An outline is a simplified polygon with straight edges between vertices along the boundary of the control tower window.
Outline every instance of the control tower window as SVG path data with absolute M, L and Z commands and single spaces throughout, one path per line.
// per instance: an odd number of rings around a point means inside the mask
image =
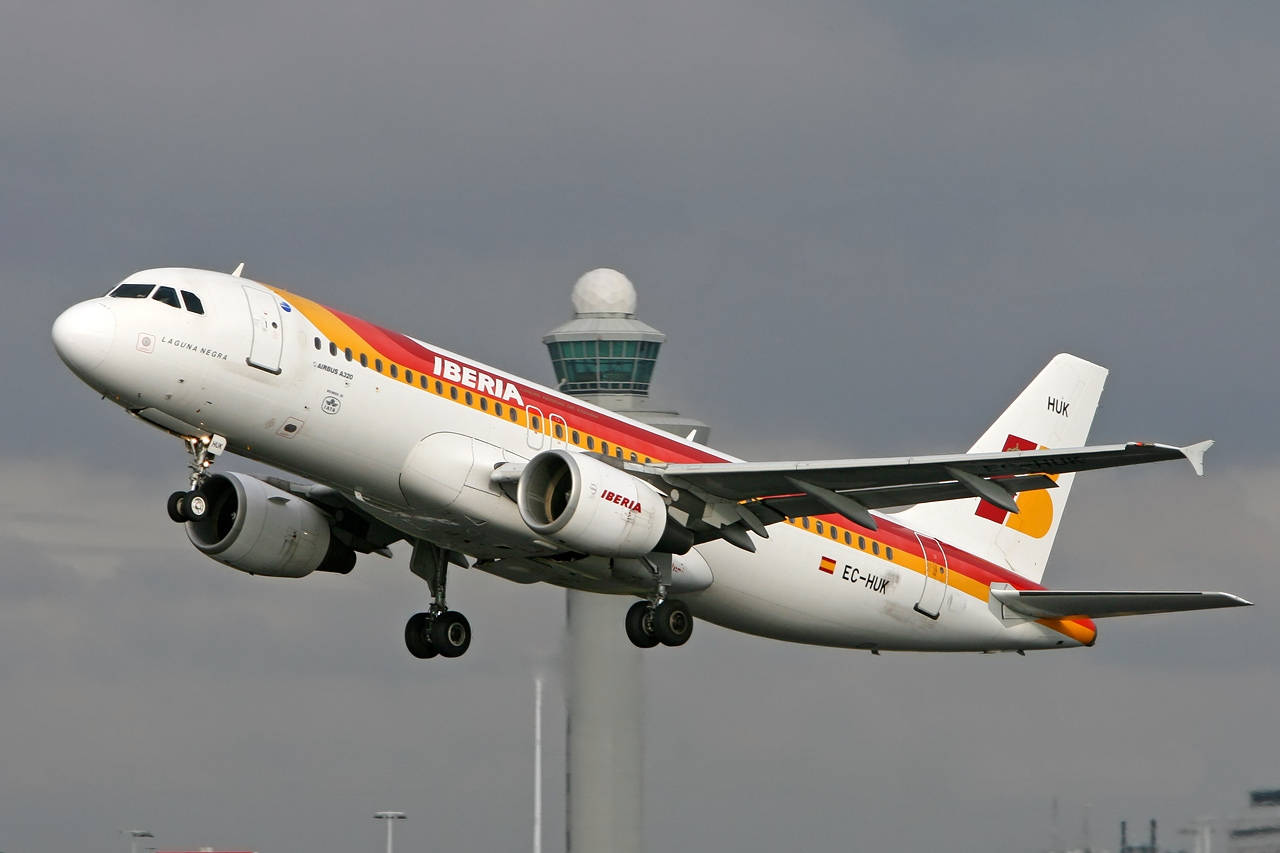
M 186 307 L 186 310 L 195 314 L 203 315 L 204 313 L 202 302 L 199 297 L 190 291 L 182 290 L 180 292 Z
M 156 291 L 152 298 L 163 303 L 175 308 L 182 309 L 176 290 L 172 287 L 166 286 L 160 286 Z
M 143 299 L 148 298 L 155 287 L 153 284 L 131 283 L 125 283 L 119 285 L 111 291 L 110 296 L 118 298 L 126 298 Z

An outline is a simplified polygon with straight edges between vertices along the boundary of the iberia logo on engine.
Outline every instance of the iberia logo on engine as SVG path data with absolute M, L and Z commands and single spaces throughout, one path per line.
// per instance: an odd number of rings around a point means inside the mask
M 640 501 L 633 500 L 622 496 L 610 490 L 605 490 L 600 493 L 601 499 L 618 505 L 638 514 L 642 512 Z
M 978 516 L 1022 533 L 1033 538 L 1043 538 L 1051 529 L 1053 518 L 1053 503 L 1048 491 L 1041 489 L 1020 492 L 1015 500 L 1020 512 L 1013 514 L 984 500 L 980 502 L 975 513 Z M 1006 440 L 1002 452 L 1044 449 L 1048 448 L 1026 439 L 1010 434 Z M 1056 482 L 1060 474 L 1047 475 Z

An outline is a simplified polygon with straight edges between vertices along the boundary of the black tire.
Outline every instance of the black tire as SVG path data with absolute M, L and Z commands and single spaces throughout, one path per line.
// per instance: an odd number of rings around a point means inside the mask
M 438 653 L 429 636 L 428 613 L 416 613 L 407 621 L 405 628 L 405 642 L 408 649 L 413 656 L 420 659 L 427 659 L 435 657 Z
M 176 491 L 170 495 L 167 501 L 166 507 L 169 518 L 176 523 L 185 523 L 187 520 L 185 513 L 185 502 L 187 493 L 182 491 Z
M 628 609 L 625 620 L 626 633 L 632 644 L 640 648 L 652 648 L 658 644 L 658 640 L 653 631 L 653 621 L 651 617 L 651 608 L 648 602 L 642 601 L 635 603 Z
M 202 489 L 197 489 L 185 494 L 183 510 L 186 521 L 197 522 L 204 520 L 208 515 L 211 509 L 211 502 L 207 494 Z
M 693 619 L 687 607 L 682 601 L 672 599 L 663 602 L 655 609 L 653 623 L 654 636 L 664 645 L 673 647 L 682 645 L 688 641 L 692 631 Z
M 430 638 L 433 645 L 443 657 L 450 658 L 459 657 L 468 650 L 471 640 L 471 629 L 468 621 L 462 614 L 455 611 L 447 611 L 436 616 L 430 630 Z

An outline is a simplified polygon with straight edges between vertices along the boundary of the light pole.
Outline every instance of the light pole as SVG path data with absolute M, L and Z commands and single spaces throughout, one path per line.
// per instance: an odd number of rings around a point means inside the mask
M 121 833 L 131 837 L 131 853 L 138 853 L 138 840 L 142 838 L 154 838 L 153 833 L 147 830 L 121 830 Z
M 403 812 L 393 811 L 380 811 L 376 813 L 373 818 L 386 821 L 387 830 L 386 853 L 393 853 L 393 829 L 394 821 L 399 820 L 405 820 L 406 816 Z

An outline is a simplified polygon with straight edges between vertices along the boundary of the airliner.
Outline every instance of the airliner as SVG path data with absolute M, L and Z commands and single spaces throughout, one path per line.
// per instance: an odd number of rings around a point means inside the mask
M 1094 645 L 1097 618 L 1248 605 L 1248 600 L 1223 592 L 1048 589 L 1040 584 L 1076 472 L 1185 458 L 1200 475 L 1209 440 L 1183 447 L 1147 442 L 1089 446 L 1086 441 L 1108 371 L 1069 353 L 1053 357 L 966 453 L 887 458 L 759 462 L 743 461 L 244 275 L 243 264 L 231 274 L 183 268 L 152 269 L 132 274 L 105 295 L 75 304 L 56 318 L 51 331 L 57 354 L 83 382 L 139 419 L 179 437 L 190 459 L 184 483 L 167 500 L 167 511 L 197 549 L 216 561 L 251 575 L 296 579 L 319 572 L 349 573 L 362 553 L 392 557 L 391 544 L 410 543 L 409 570 L 427 582 L 431 603 L 405 624 L 405 644 L 416 658 L 459 657 L 472 643 L 472 627 L 446 598 L 449 570 L 479 570 L 504 579 L 637 598 L 620 621 L 637 647 L 682 646 L 698 618 L 748 634 L 798 643 L 872 651 L 1018 652 Z M 275 467 L 299 479 L 210 470 L 225 452 Z

